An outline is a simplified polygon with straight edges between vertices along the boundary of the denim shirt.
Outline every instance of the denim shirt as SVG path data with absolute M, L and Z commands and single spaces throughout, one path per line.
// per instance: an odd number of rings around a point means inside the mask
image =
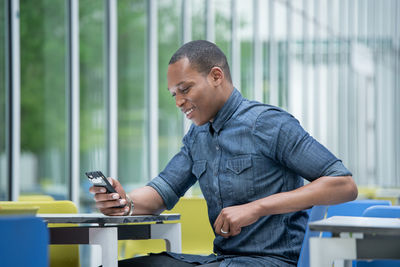
M 234 89 L 230 97 L 215 117 L 213 122 L 198 126 L 193 125 L 183 139 L 183 146 L 178 154 L 173 157 L 162 172 L 148 184 L 160 194 L 167 208 L 171 209 L 193 184 L 198 181 L 207 204 L 210 224 L 213 225 L 222 208 L 243 204 L 281 192 L 291 191 L 303 185 L 303 178 L 312 181 L 322 176 L 352 175 L 336 157 L 307 133 L 293 116 L 279 108 L 243 98 L 239 91 Z M 296 264 L 301 247 L 308 217 L 304 210 L 285 214 L 269 215 L 260 218 L 257 222 L 242 228 L 239 235 L 227 238 L 217 235 L 214 240 L 214 252 L 219 256 L 230 258 L 237 256 L 248 256 L 272 258 L 291 264 Z

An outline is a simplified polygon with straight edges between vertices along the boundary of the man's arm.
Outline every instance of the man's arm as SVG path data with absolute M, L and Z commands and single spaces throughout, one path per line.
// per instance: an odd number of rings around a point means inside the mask
M 117 192 L 109 194 L 105 193 L 105 189 L 101 187 L 97 187 L 93 186 L 89 189 L 90 192 L 95 194 L 94 198 L 96 202 L 96 205 L 102 213 L 106 215 L 110 215 L 119 216 L 128 214 L 130 211 L 130 204 L 126 196 L 127 195 L 124 190 L 120 183 L 116 180 L 109 178 L 110 182 Z M 149 186 L 145 186 L 134 190 L 127 194 L 134 203 L 134 209 L 133 214 L 137 215 L 142 214 L 159 214 L 165 209 L 165 205 L 163 200 L 159 194 L 156 190 Z M 126 205 L 123 207 L 117 207 L 122 205 Z
M 241 232 L 241 227 L 249 225 L 257 221 L 260 217 L 273 214 L 279 214 L 297 211 L 309 208 L 316 205 L 332 205 L 353 200 L 357 197 L 358 192 L 357 187 L 351 176 L 342 176 L 336 177 L 326 176 L 317 179 L 306 185 L 292 191 L 278 193 L 249 203 L 242 205 L 228 207 L 223 209 L 217 218 L 214 224 L 215 232 L 220 235 L 225 237 L 234 236 Z M 221 229 L 228 232 L 228 234 L 222 234 Z

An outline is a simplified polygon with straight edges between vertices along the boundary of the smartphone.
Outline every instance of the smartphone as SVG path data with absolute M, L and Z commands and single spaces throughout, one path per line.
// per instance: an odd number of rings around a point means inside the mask
M 85 173 L 94 186 L 107 188 L 106 189 L 106 193 L 117 193 L 116 191 L 112 186 L 104 175 L 101 171 L 93 171 L 91 172 L 87 172 Z
M 92 183 L 93 185 L 98 187 L 102 187 L 106 188 L 106 193 L 117 193 L 115 189 L 113 187 L 109 182 L 108 180 L 101 171 L 94 171 L 90 172 L 87 172 L 85 173 L 88 178 Z M 126 206 L 126 204 L 124 205 L 116 206 L 119 208 Z

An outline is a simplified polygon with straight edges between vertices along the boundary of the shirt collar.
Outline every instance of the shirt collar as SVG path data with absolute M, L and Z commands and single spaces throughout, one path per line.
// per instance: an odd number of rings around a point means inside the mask
M 218 133 L 227 120 L 228 121 L 232 115 L 237 109 L 241 102 L 242 102 L 243 98 L 239 91 L 235 88 L 234 88 L 230 96 L 223 106 L 217 113 L 212 123 L 209 123 L 213 130 Z

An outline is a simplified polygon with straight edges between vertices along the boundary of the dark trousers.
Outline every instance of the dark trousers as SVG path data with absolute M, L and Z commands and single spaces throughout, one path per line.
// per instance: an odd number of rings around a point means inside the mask
M 176 267 L 190 267 L 194 266 L 213 267 L 217 267 L 221 264 L 218 262 L 211 263 L 200 265 L 202 264 L 190 263 L 184 262 L 164 254 L 152 254 L 148 256 L 135 257 L 130 259 L 120 260 L 118 264 L 119 267 Z

